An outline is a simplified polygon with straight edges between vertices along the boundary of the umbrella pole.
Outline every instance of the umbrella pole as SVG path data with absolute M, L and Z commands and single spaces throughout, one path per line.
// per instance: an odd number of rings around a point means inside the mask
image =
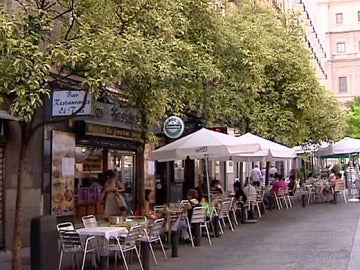
M 210 189 L 209 174 L 208 161 L 208 157 L 206 154 L 205 159 L 205 164 L 206 178 L 208 194 L 208 201 L 209 205 L 211 202 Z

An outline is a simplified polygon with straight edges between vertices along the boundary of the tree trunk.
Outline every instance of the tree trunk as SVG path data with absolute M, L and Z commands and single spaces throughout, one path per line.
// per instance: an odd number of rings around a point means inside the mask
M 22 259 L 21 255 L 22 245 L 22 235 L 24 224 L 24 191 L 26 180 L 28 176 L 27 165 L 27 154 L 26 154 L 28 146 L 28 141 L 21 140 L 20 148 L 20 152 L 18 172 L 17 187 L 17 192 L 15 214 L 14 231 L 13 235 L 12 258 L 12 270 L 20 270 L 22 267 Z M 22 135 L 24 134 L 24 130 L 22 130 Z
M 138 171 L 138 179 L 137 183 L 138 197 L 138 205 L 139 203 L 141 207 L 142 206 L 144 202 L 144 194 L 145 176 L 145 169 L 144 151 L 144 147 L 142 146 L 137 153 L 137 157 L 138 165 L 137 167 Z

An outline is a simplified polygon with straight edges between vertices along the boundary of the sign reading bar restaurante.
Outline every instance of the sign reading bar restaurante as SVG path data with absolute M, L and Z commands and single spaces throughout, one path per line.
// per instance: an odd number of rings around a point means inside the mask
M 83 105 L 84 101 L 85 95 L 88 91 L 80 90 L 63 90 L 59 91 L 54 91 L 52 97 L 52 116 L 68 116 L 73 114 L 77 111 L 76 115 L 90 115 L 92 106 L 91 105 L 91 95 L 92 94 L 88 93 L 83 107 L 78 113 L 77 110 Z

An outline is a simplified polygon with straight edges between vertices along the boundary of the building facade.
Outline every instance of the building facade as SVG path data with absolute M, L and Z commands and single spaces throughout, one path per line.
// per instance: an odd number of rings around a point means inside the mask
M 285 4 L 287 12 L 292 11 L 299 12 L 300 16 L 301 22 L 304 28 L 304 40 L 312 55 L 313 63 L 319 82 L 324 86 L 326 86 L 328 76 L 326 68 L 326 47 L 325 45 L 326 41 L 324 32 L 322 30 L 322 18 L 319 18 L 318 13 L 316 1 L 310 0 L 286 0 Z
M 318 0 L 318 14 L 321 14 L 321 30 L 325 33 L 327 54 L 326 71 L 328 74 L 328 78 L 326 86 L 338 100 L 345 104 L 356 97 L 360 96 L 360 1 L 352 0 Z

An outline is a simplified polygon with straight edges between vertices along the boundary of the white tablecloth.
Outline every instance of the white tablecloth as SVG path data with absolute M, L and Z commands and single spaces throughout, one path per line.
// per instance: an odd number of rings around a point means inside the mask
M 126 236 L 126 235 L 128 232 L 127 228 L 123 227 L 91 227 L 87 228 L 82 228 L 77 230 L 78 234 L 82 236 L 98 236 L 103 237 L 107 239 L 114 237 Z

